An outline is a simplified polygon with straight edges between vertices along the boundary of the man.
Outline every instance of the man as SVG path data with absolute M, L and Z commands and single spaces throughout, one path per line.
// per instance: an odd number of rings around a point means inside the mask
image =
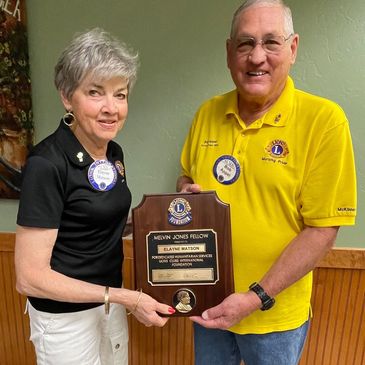
M 334 244 L 339 226 L 355 224 L 356 207 L 356 183 L 353 152 L 348 122 L 341 108 L 331 101 L 306 93 L 295 88 L 289 72 L 296 59 L 299 37 L 294 33 L 290 9 L 279 0 L 247 0 L 236 12 L 233 18 L 230 37 L 226 44 L 228 66 L 236 89 L 224 95 L 215 97 L 203 104 L 197 112 L 181 155 L 182 173 L 177 182 L 177 190 L 183 192 L 198 192 L 202 190 L 215 190 L 222 201 L 230 203 L 231 215 L 235 292 L 218 305 L 205 311 L 201 317 L 193 317 L 195 336 L 195 360 L 197 365 L 239 364 L 242 358 L 246 365 L 290 365 L 298 363 L 308 329 L 312 278 L 311 271 Z
M 177 297 L 178 302 L 176 306 L 175 307 L 179 312 L 183 313 L 187 313 L 192 310 L 192 308 L 190 304 L 190 300 L 191 301 L 189 293 L 185 290 L 180 290 L 182 291 L 178 292 Z

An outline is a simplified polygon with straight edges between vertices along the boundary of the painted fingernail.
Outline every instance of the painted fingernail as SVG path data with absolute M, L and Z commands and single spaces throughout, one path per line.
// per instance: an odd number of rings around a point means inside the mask
M 171 307 L 169 307 L 168 310 L 169 313 L 174 314 L 175 313 L 175 309 Z

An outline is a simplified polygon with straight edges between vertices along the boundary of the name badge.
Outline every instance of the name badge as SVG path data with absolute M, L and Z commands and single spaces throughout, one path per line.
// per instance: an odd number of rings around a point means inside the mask
M 115 185 L 117 180 L 117 172 L 115 168 L 109 161 L 105 160 L 97 160 L 92 163 L 89 168 L 88 173 L 88 179 L 93 188 L 99 191 L 108 191 L 112 189 Z
M 233 184 L 238 178 L 240 174 L 240 166 L 237 160 L 233 156 L 229 155 L 221 155 L 216 161 L 213 168 L 213 173 L 217 181 L 222 184 L 226 185 Z

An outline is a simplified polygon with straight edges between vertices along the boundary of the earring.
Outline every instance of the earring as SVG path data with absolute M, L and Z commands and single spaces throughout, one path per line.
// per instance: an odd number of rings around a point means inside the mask
M 71 127 L 75 119 L 75 118 L 74 114 L 70 111 L 66 113 L 65 113 L 62 119 L 64 124 L 69 127 Z M 68 122 L 67 119 L 71 119 L 71 122 Z

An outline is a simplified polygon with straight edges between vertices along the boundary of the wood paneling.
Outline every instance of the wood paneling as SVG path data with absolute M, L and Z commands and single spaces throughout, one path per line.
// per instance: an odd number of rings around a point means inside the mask
M 15 236 L 11 233 L 0 233 L 0 290 L 1 294 L 0 305 L 0 364 L 13 365 L 36 365 L 34 350 L 29 338 L 29 323 L 28 316 L 24 315 L 25 301 L 25 297 L 21 296 L 16 292 L 15 287 L 14 252 L 14 246 Z
M 365 365 L 365 269 L 364 258 L 356 264 L 363 267 L 356 269 L 328 268 L 318 267 L 314 273 L 314 282 L 312 299 L 313 317 L 309 334 L 306 345 L 300 365 Z M 339 262 L 343 262 L 342 256 Z
M 334 248 L 318 266 L 314 272 L 314 281 L 312 301 L 313 317 L 309 334 L 300 365 L 365 365 L 365 249 L 344 249 Z M 0 233 L 0 289 L 2 294 L 0 298 L 0 364 L 13 365 L 35 365 L 34 351 L 29 338 L 28 318 L 24 313 L 25 298 L 15 292 L 14 254 L 14 233 Z M 193 334 L 192 325 L 188 318 L 173 318 L 162 328 L 147 328 L 136 321 L 133 316 L 129 316 L 130 340 L 129 346 L 130 356 L 130 365 L 193 365 Z M 125 288 L 134 288 L 133 275 L 134 270 L 132 240 L 124 239 L 125 260 L 123 269 Z

